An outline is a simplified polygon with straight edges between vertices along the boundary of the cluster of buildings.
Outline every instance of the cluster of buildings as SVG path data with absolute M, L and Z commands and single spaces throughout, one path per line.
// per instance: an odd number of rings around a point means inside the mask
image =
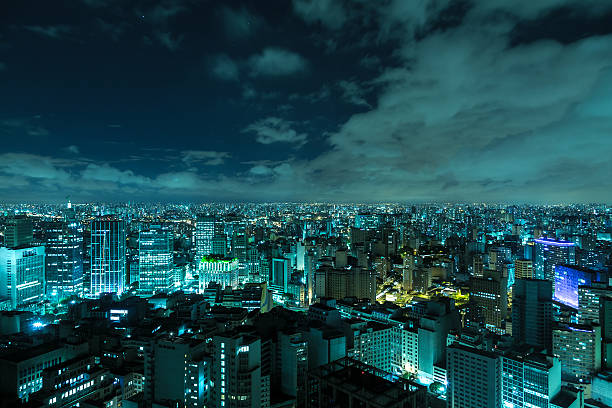
M 575 408 L 612 406 L 612 208 L 606 206 L 374 205 L 292 204 L 124 205 L 70 204 L 66 206 L 16 205 L 0 207 L 0 406 L 65 407 L 434 407 Z

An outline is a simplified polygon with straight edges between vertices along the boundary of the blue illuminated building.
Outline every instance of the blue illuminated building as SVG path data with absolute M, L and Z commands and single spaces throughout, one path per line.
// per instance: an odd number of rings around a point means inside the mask
M 607 279 L 607 273 L 605 272 L 588 269 L 572 265 L 557 265 L 555 268 L 555 287 L 554 296 L 555 300 L 572 307 L 578 309 L 578 286 L 589 286 L 593 282 L 599 282 Z
M 556 240 L 547 238 L 533 240 L 535 241 L 534 259 L 534 273 L 536 279 L 544 279 L 554 281 L 555 273 L 555 266 L 562 264 L 575 264 L 575 245 L 573 242 Z

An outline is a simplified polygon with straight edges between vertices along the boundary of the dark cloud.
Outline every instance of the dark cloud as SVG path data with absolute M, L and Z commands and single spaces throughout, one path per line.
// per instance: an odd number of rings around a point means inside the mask
M 217 6 L 207 16 L 194 1 L 139 2 L 122 13 L 118 0 L 83 0 L 96 14 L 91 22 L 119 54 L 97 59 L 87 66 L 75 48 L 49 60 L 48 74 L 38 79 L 35 93 L 22 84 L 31 83 L 32 73 L 0 85 L 11 103 L 2 106 L 8 118 L 0 119 L 0 133 L 5 143 L 0 162 L 0 192 L 16 197 L 52 198 L 69 193 L 92 197 L 139 197 L 151 199 L 237 199 L 371 201 L 407 200 L 580 202 L 611 201 L 612 107 L 612 25 L 606 24 L 612 3 L 592 0 L 477 0 L 369 1 L 294 0 L 283 12 L 260 2 Z M 27 40 L 40 42 L 38 53 L 78 34 L 78 26 L 52 23 L 19 23 L 33 33 Z M 14 55 L 1 58 L 11 69 L 1 74 L 13 76 L 32 68 Z M 155 48 L 137 44 L 144 35 Z M 63 58 L 70 61 L 63 65 L 52 65 Z M 29 113 L 9 114 L 30 107 Z M 115 121 L 125 127 L 108 128 Z M 97 44 L 108 53 L 108 43 Z M 203 59 L 209 75 L 202 74 Z M 160 52 L 160 47 L 181 52 Z M 58 41 L 41 41 L 41 35 Z

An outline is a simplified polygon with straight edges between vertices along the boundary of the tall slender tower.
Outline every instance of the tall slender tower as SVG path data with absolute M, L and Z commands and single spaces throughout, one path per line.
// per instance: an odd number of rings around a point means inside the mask
M 161 225 L 152 225 L 148 231 L 140 231 L 139 236 L 139 293 L 146 295 L 152 295 L 158 292 L 169 292 L 172 286 L 172 279 L 173 266 L 172 262 L 173 250 L 173 246 L 172 231 L 163 228 Z
M 91 272 L 90 295 L 96 297 L 103 293 L 114 293 L 121 294 L 124 290 L 125 282 L 126 260 L 126 238 L 125 223 L 121 221 L 96 220 L 91 222 Z

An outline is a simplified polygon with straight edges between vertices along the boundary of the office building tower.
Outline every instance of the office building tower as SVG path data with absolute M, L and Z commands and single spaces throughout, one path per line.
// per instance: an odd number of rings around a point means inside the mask
M 579 286 L 588 286 L 593 282 L 603 282 L 607 281 L 607 272 L 592 270 L 572 265 L 558 265 L 555 267 L 554 290 L 554 299 L 575 309 L 579 307 L 579 301 L 578 290 Z
M 545 238 L 540 239 L 535 239 L 534 252 L 534 274 L 537 279 L 544 279 L 554 281 L 555 275 L 555 266 L 563 264 L 575 264 L 575 245 L 573 242 L 561 241 Z
M 83 296 L 83 230 L 80 224 L 74 219 L 66 219 L 66 221 L 52 222 L 44 226 L 44 237 L 46 257 L 46 274 L 47 296 L 52 300 L 57 301 L 63 298 L 74 295 L 79 296 Z
M 308 372 L 308 385 L 306 407 L 311 408 L 346 407 L 418 408 L 427 406 L 427 388 L 409 380 L 393 376 L 389 373 L 350 358 L 345 357 Z
M 33 225 L 31 219 L 24 215 L 18 215 L 9 219 L 6 225 L 4 235 L 4 246 L 11 248 L 16 248 L 31 245 L 33 240 Z
M 473 276 L 477 277 L 481 277 L 484 276 L 484 256 L 481 254 L 475 254 L 473 258 Z
M 207 345 L 206 341 L 183 336 L 155 338 L 144 350 L 144 396 L 147 401 L 161 403 L 171 402 L 177 406 L 188 408 L 196 408 L 205 406 L 208 402 L 210 397 L 210 358 L 206 355 Z
M 446 353 L 447 339 L 448 335 L 451 330 L 457 330 L 461 327 L 459 312 L 456 308 L 453 300 L 446 298 L 435 298 L 430 301 L 424 302 L 424 304 L 418 305 L 420 310 L 416 315 L 418 319 L 418 341 L 416 345 L 418 348 L 418 375 L 431 381 L 436 380 L 436 368 L 446 366 Z
M 305 397 L 306 387 L 306 376 L 308 369 L 308 344 L 302 332 L 283 332 L 278 334 L 276 350 L 276 362 L 275 373 L 276 381 L 284 394 L 297 399 L 299 401 L 303 401 Z
M 216 234 L 213 236 L 212 247 L 212 251 L 211 253 L 216 255 L 227 256 L 228 252 L 227 247 L 227 236 L 224 234 Z
M 111 293 L 122 294 L 125 286 L 126 272 L 126 238 L 125 223 L 121 221 L 96 220 L 91 222 L 91 251 L 90 296 L 97 297 L 103 293 Z
M 0 297 L 8 299 L 11 310 L 17 310 L 27 308 L 43 301 L 45 296 L 45 249 L 42 245 L 33 247 L 15 248 L 0 247 Z
M 222 288 L 229 287 L 236 288 L 239 282 L 238 267 L 238 260 L 234 258 L 225 257 L 213 255 L 203 257 L 198 267 L 200 293 L 202 293 L 211 282 L 217 282 Z
M 287 293 L 288 289 L 288 285 L 290 276 L 289 267 L 289 261 L 284 258 L 273 258 L 271 262 L 270 277 L 269 275 L 268 283 L 270 290 L 278 294 Z
M 612 297 L 607 296 L 600 299 L 600 320 L 602 335 L 602 364 L 606 370 L 612 369 Z
M 235 332 L 226 332 L 213 337 L 213 348 L 211 378 L 213 384 L 210 402 L 212 406 L 222 408 L 261 408 L 270 407 L 270 375 L 262 373 L 262 343 L 260 338 L 252 335 Z
M 381 220 L 381 216 L 377 214 L 364 213 L 360 213 L 355 216 L 355 228 L 365 230 L 374 230 L 378 228 L 380 224 Z
M 561 391 L 561 364 L 558 358 L 550 355 L 534 352 L 513 350 L 501 355 L 501 407 L 527 408 L 549 408 L 551 400 Z
M 214 216 L 206 215 L 200 215 L 197 219 L 195 227 L 195 232 L 196 262 L 200 262 L 202 258 L 208 255 L 214 254 L 215 247 L 213 246 L 215 238 L 215 236 L 224 236 L 223 225 Z M 219 246 L 220 240 L 217 240 L 217 245 L 216 249 L 220 250 Z M 225 254 L 217 254 L 221 256 Z
M 315 294 L 317 298 L 326 297 L 330 297 L 336 299 L 342 299 L 346 297 L 355 297 L 359 299 L 369 299 L 373 301 L 376 295 L 376 275 L 374 271 L 369 269 L 364 269 L 360 267 L 345 268 L 341 269 L 326 266 L 318 269 L 315 273 Z
M 601 368 L 601 327 L 598 325 L 582 325 L 576 324 L 558 328 L 553 330 L 553 354 L 560 359 L 562 366 L 562 380 L 578 384 L 585 384 L 590 383 L 591 376 Z
M 485 277 L 472 277 L 470 281 L 470 303 L 483 312 L 484 322 L 486 327 L 494 331 L 500 331 L 502 328 L 502 323 L 505 319 L 507 315 L 508 304 L 507 293 L 507 278 L 501 276 L 500 272 L 489 270 L 484 270 Z
M 512 295 L 512 335 L 516 342 L 544 348 L 551 350 L 552 342 L 552 284 L 549 280 L 526 279 L 517 279 L 515 283 Z
M 347 339 L 345 334 L 339 330 L 325 325 L 319 326 L 311 326 L 308 331 L 303 334 L 308 344 L 308 368 L 311 369 L 324 365 L 341 358 L 347 356 Z
M 413 271 L 413 290 L 420 293 L 427 293 L 432 284 L 432 268 L 424 266 L 416 266 Z
M 516 259 L 515 262 L 515 280 L 520 279 L 533 279 L 534 277 L 533 265 L 533 261 L 525 259 Z
M 393 326 L 373 321 L 363 322 L 353 327 L 353 349 L 352 354 L 355 359 L 381 370 L 388 372 L 393 372 L 392 362 L 392 351 L 395 345 L 392 343 L 395 341 Z
M 580 323 L 585 324 L 589 324 L 594 323 L 602 325 L 603 330 L 603 324 L 600 318 L 601 300 L 607 297 L 612 297 L 612 287 L 606 282 L 591 282 L 591 285 L 578 285 L 578 318 Z
M 491 352 L 460 344 L 454 343 L 447 348 L 447 376 L 448 380 L 447 395 L 447 406 L 454 408 L 499 408 L 501 404 L 501 364 L 499 356 Z
M 172 231 L 165 229 L 160 225 L 152 225 L 149 230 L 139 232 L 139 261 L 138 265 L 139 285 L 139 293 L 145 295 L 151 295 L 161 292 L 169 292 L 173 286 L 173 236 Z

